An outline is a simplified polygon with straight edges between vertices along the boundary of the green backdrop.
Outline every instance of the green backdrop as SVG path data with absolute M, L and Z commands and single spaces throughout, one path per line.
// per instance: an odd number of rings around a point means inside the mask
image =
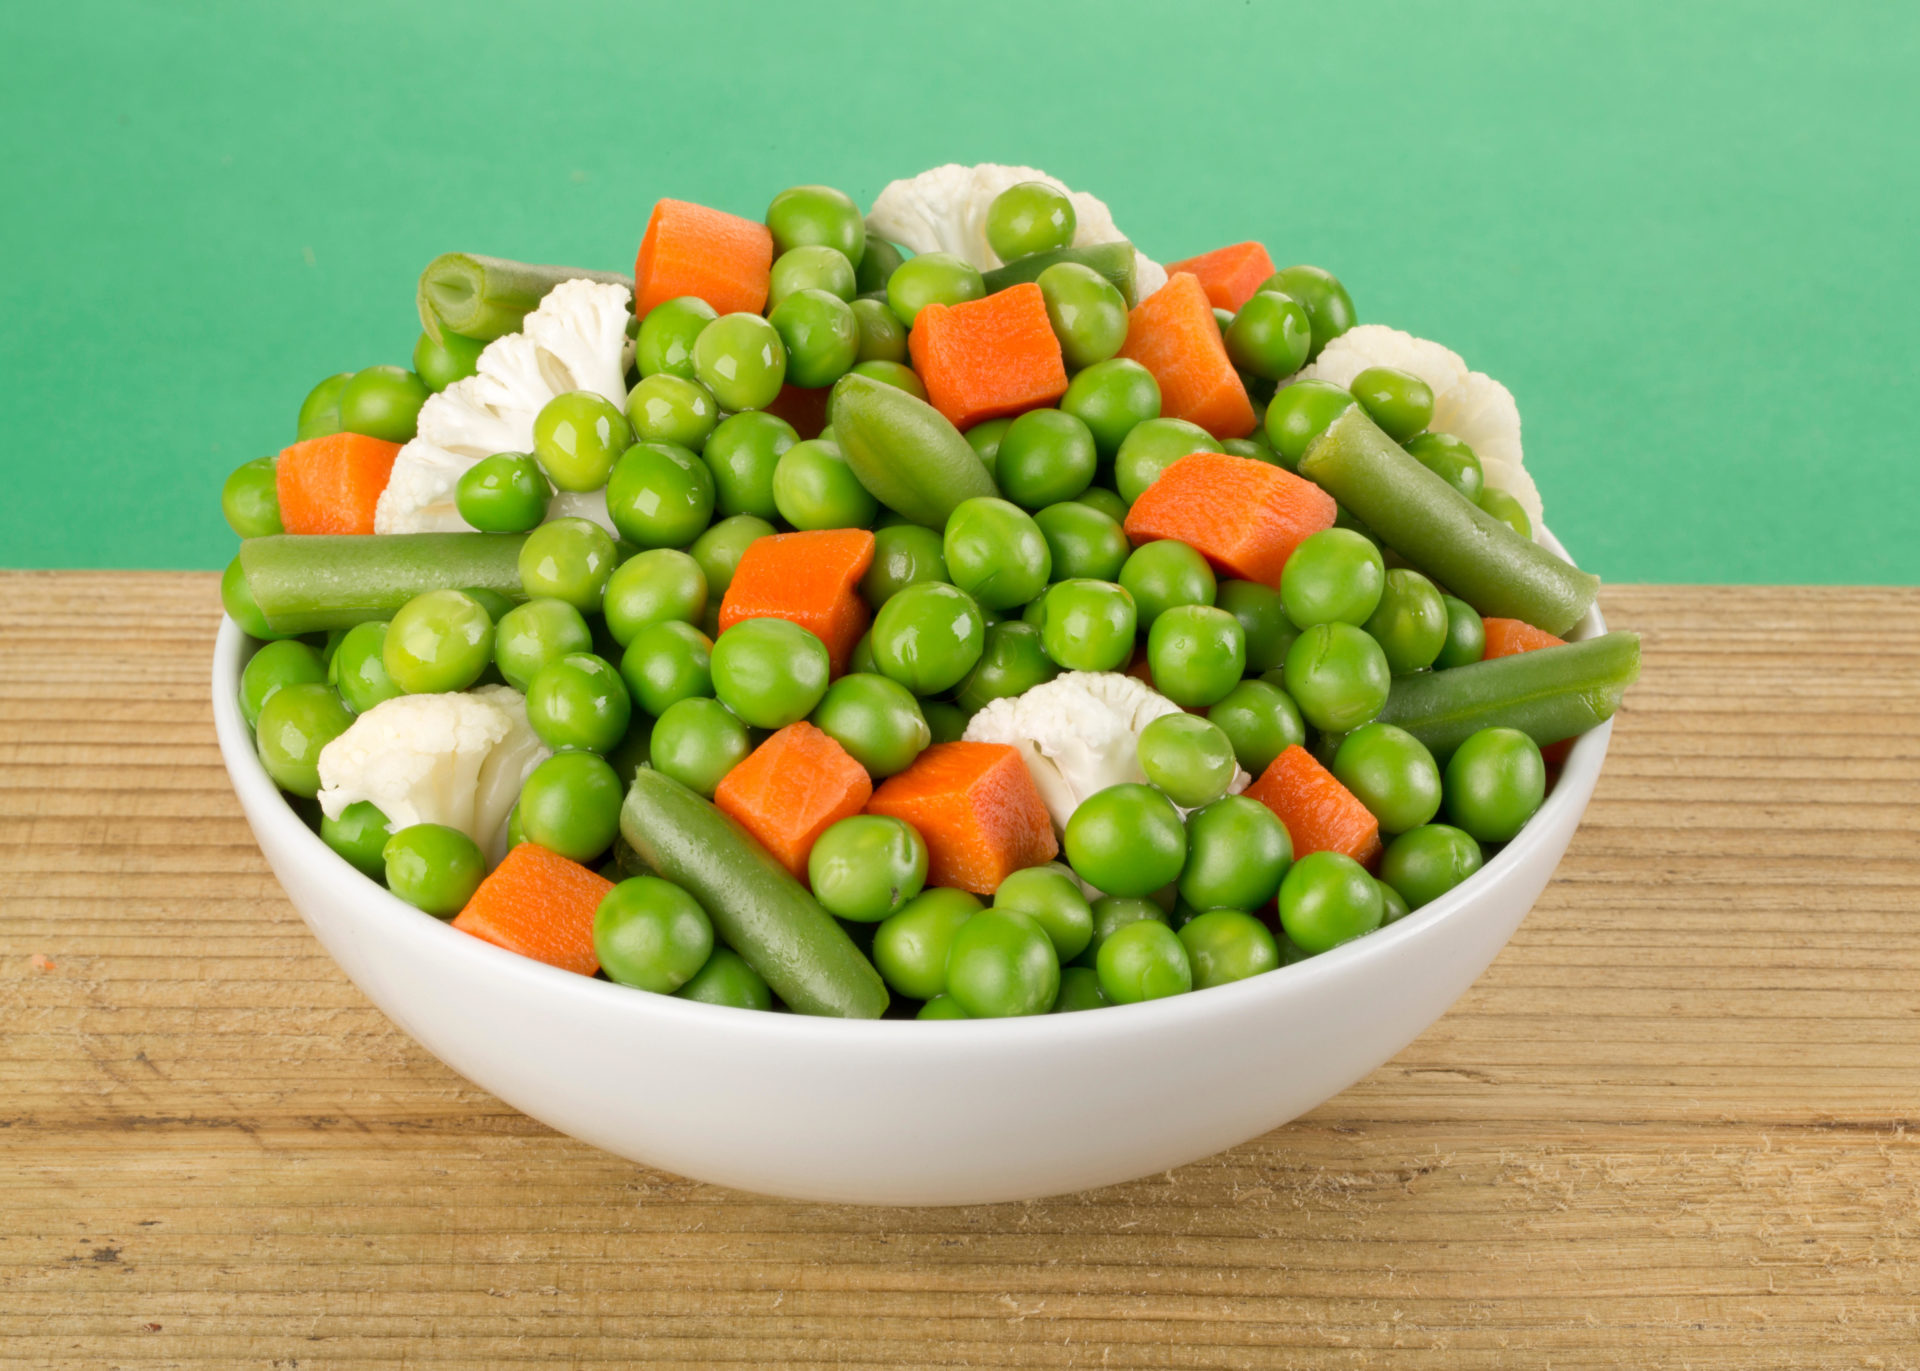
M 1920 8 L 1910 4 L 1444 4 L 1094 3 L 462 3 L 66 0 L 4 7 L 0 104 L 10 195 L 0 226 L 5 498 L 0 501 L 0 565 L 217 567 L 232 554 L 215 495 L 225 470 L 286 443 L 303 392 L 324 373 L 409 357 L 417 271 L 443 249 L 628 268 L 651 201 L 670 194 L 757 216 L 774 190 L 798 181 L 834 182 L 865 203 L 889 180 L 946 160 L 1032 163 L 1107 199 L 1120 225 L 1161 260 L 1256 236 L 1281 260 L 1324 264 L 1347 281 L 1362 316 L 1444 341 L 1515 391 L 1549 520 L 1582 559 L 1616 581 L 1920 582 L 1920 480 L 1914 448 L 1916 349 Z

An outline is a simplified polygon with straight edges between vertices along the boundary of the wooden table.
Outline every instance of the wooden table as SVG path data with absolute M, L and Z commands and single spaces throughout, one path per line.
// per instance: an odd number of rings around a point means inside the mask
M 206 701 L 215 583 L 189 574 L 12 574 L 0 607 L 0 1364 L 37 1367 L 684 1366 L 1699 1368 L 1920 1367 L 1920 1360 L 1920 794 L 1920 592 L 1882 590 L 1613 588 L 1605 599 L 1615 623 L 1646 634 L 1646 672 L 1621 719 L 1601 789 L 1555 883 L 1485 979 L 1399 1059 L 1305 1119 L 1225 1155 L 1121 1187 L 1044 1202 L 964 1210 L 874 1210 L 770 1201 L 647 1171 L 551 1133 L 452 1075 L 366 1004 L 310 939 L 255 850 L 219 767 Z

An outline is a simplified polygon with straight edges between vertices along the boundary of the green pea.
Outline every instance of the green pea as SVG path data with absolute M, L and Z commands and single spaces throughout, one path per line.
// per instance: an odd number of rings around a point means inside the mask
M 414 373 L 398 366 L 381 365 L 363 369 L 346 382 L 339 394 L 339 418 L 343 430 L 397 443 L 409 442 L 416 434 L 418 413 L 430 393 L 425 383 Z
M 1053 580 L 1086 579 L 1101 581 L 1118 581 L 1131 551 L 1127 536 L 1117 521 L 1094 505 L 1075 499 L 1047 506 L 1032 517 L 1049 545 Z
M 1096 967 L 1099 950 L 1110 937 L 1121 929 L 1137 922 L 1150 921 L 1166 925 L 1169 915 L 1160 905 L 1147 898 L 1108 896 L 1092 901 L 1093 932 L 1087 946 L 1074 960 L 1077 965 L 1088 968 Z
M 824 185 L 802 185 L 784 189 L 772 199 L 764 216 L 777 252 L 783 255 L 802 247 L 818 245 L 838 251 L 849 263 L 861 263 L 867 242 L 864 219 L 857 205 L 843 192 Z
M 1060 262 L 1046 269 L 1036 279 L 1044 298 L 1050 324 L 1060 344 L 1065 365 L 1074 372 L 1117 355 L 1127 336 L 1128 316 L 1126 301 L 1117 287 L 1098 272 L 1080 263 Z
M 753 750 L 747 726 L 716 699 L 690 696 L 671 705 L 656 720 L 650 741 L 653 768 L 710 799 L 721 779 Z
M 326 684 L 328 680 L 328 665 L 314 648 L 295 639 L 265 643 L 248 661 L 241 674 L 238 700 L 242 716 L 250 730 L 256 726 L 262 705 L 282 687 L 299 684 Z
M 1017 696 L 1058 676 L 1060 669 L 1045 652 L 1040 630 L 1022 621 L 1015 620 L 998 623 L 987 629 L 982 656 L 957 691 L 956 702 L 967 712 L 975 712 L 995 699 Z
M 1287 559 L 1280 581 L 1280 592 L 1287 618 L 1301 629 L 1334 622 L 1358 625 L 1366 623 L 1381 601 L 1385 583 L 1385 569 L 1379 548 L 1356 532 L 1330 527 L 1302 540 Z
M 872 631 L 872 647 L 878 671 L 920 696 L 936 695 L 955 687 L 973 668 L 983 652 L 985 628 L 978 605 L 970 595 L 950 584 L 923 582 L 907 586 L 887 600 L 876 615 Z
M 1132 594 L 1118 584 L 1088 579 L 1061 581 L 1047 590 L 1041 627 L 1047 653 L 1066 670 L 1107 671 L 1122 668 L 1132 655 L 1138 614 Z
M 879 511 L 878 502 L 859 480 L 836 443 L 807 439 L 796 444 L 779 458 L 773 481 L 774 500 L 780 516 L 799 531 L 866 527 L 872 524 Z
M 640 709 L 657 716 L 684 699 L 712 696 L 713 691 L 710 666 L 712 642 L 705 634 L 685 621 L 661 621 L 640 629 L 629 643 L 620 663 L 620 677 Z
M 1309 379 L 1294 382 L 1277 392 L 1268 406 L 1264 423 L 1265 432 L 1283 467 L 1290 471 L 1296 470 L 1301 456 L 1309 445 L 1355 402 L 1350 392 L 1331 383 Z
M 707 465 L 692 451 L 670 443 L 648 442 L 629 448 L 616 463 L 607 488 L 607 502 L 610 518 L 624 539 L 642 548 L 686 547 L 707 527 L 715 505 L 715 481 Z M 554 521 L 531 535 L 535 538 L 561 521 Z
M 787 360 L 785 347 L 771 322 L 757 314 L 733 313 L 715 320 L 702 331 L 693 348 L 695 378 L 710 391 L 723 409 L 734 411 L 764 408 L 777 397 L 785 380 Z
M 909 367 L 900 363 L 877 360 L 860 362 L 853 367 L 850 374 L 860 375 L 903 391 L 923 401 L 927 401 L 927 391 L 919 376 Z M 821 436 L 826 439 L 829 435 L 824 432 Z
M 1123 524 L 1128 511 L 1127 504 L 1116 491 L 1099 486 L 1092 486 L 1074 499 L 1079 503 L 1085 504 L 1106 515 L 1117 525 Z
M 911 329 L 925 305 L 936 303 L 950 306 L 982 298 L 986 292 L 980 271 L 956 255 L 933 251 L 909 259 L 895 269 L 887 283 L 887 302 L 895 315 Z
M 1240 681 L 1245 669 L 1245 635 L 1237 619 L 1226 611 L 1206 605 L 1180 605 L 1169 608 L 1154 619 L 1148 635 L 1148 658 L 1156 690 L 1183 707 L 1208 706 L 1225 697 Z
M 730 949 L 716 946 L 705 965 L 676 992 L 677 998 L 736 1008 L 765 1011 L 772 1009 L 772 994 L 767 984 L 744 959 Z
M 1394 923 L 1407 916 L 1410 910 L 1406 902 L 1393 887 L 1376 878 L 1376 883 L 1380 890 L 1385 908 L 1383 919 L 1383 926 Z
M 319 790 L 318 761 L 321 750 L 350 726 L 353 717 L 336 693 L 324 684 L 309 682 L 284 685 L 270 694 L 261 704 L 255 729 L 256 743 L 263 767 L 279 788 L 299 797 L 312 798 Z
M 1466 832 L 1448 825 L 1430 823 L 1401 834 L 1388 845 L 1381 860 L 1380 879 L 1395 889 L 1410 910 L 1416 910 L 1440 897 L 1478 871 L 1484 862 L 1478 842 Z
M 589 520 L 568 517 L 547 521 L 528 534 L 516 561 L 523 589 L 528 596 L 560 599 L 583 613 L 600 609 L 604 589 L 617 561 L 613 538 Z M 627 457 L 646 449 L 631 449 Z
M 855 361 L 861 363 L 872 361 L 904 363 L 908 356 L 907 329 L 883 300 L 857 298 L 850 303 L 858 332 Z
M 1483 843 L 1507 842 L 1514 838 L 1539 809 L 1545 797 L 1546 769 L 1537 743 L 1526 733 L 1507 727 L 1489 727 L 1470 735 L 1455 751 L 1446 768 L 1445 799 L 1449 822 Z
M 1059 960 L 1045 931 L 1033 917 L 1015 910 L 991 908 L 979 911 L 964 921 L 952 934 L 948 955 L 946 992 L 973 1018 L 1011 1017 L 1049 1012 L 1059 988 Z
M 624 738 L 631 716 L 631 699 L 620 674 L 606 660 L 589 653 L 575 653 L 541 666 L 525 692 L 529 725 L 545 745 L 556 750 L 581 750 L 605 754 Z
M 748 546 L 759 538 L 774 534 L 775 528 L 764 519 L 749 514 L 740 514 L 716 522 L 691 545 L 690 554 L 703 573 L 708 588 L 707 609 L 719 605 Z
M 270 640 L 292 637 L 297 635 L 276 632 L 270 628 L 252 596 L 239 557 L 235 556 L 223 573 L 220 585 L 220 595 L 224 611 L 244 633 L 255 639 Z
M 462 592 L 479 603 L 496 626 L 501 618 L 515 607 L 516 601 L 497 589 L 479 586 L 462 587 Z
M 537 462 L 526 454 L 500 453 L 482 459 L 461 475 L 456 487 L 456 506 L 462 520 L 481 532 L 513 533 L 531 530 L 544 519 L 554 490 Z
M 987 609 L 1002 610 L 1026 604 L 1046 588 L 1051 571 L 1051 553 L 1046 540 L 1031 516 L 1009 501 L 990 497 L 974 497 L 959 504 L 947 520 L 943 540 L 943 555 L 951 582 Z
M 930 1001 L 946 992 L 949 957 L 956 932 L 983 908 L 981 901 L 966 891 L 946 888 L 928 889 L 885 920 L 875 932 L 871 959 L 891 989 L 905 997 Z
M 1072 378 L 1058 408 L 1082 420 L 1092 433 L 1100 456 L 1113 459 L 1135 426 L 1159 417 L 1162 399 L 1157 381 L 1141 364 L 1130 359 L 1115 357 L 1089 366 Z
M 1386 571 L 1384 589 L 1378 606 L 1363 627 L 1380 644 L 1393 675 L 1408 674 L 1431 667 L 1448 639 L 1448 613 L 1441 593 L 1425 576 L 1404 567 Z
M 774 307 L 770 319 L 787 352 L 786 382 L 791 385 L 814 388 L 829 386 L 860 360 L 860 325 L 854 312 L 842 298 L 825 290 L 808 288 L 790 292 Z
M 1263 803 L 1240 794 L 1221 798 L 1188 816 L 1188 861 L 1179 878 L 1180 896 L 1196 910 L 1223 908 L 1254 911 L 1273 899 L 1293 859 L 1291 839 L 1285 824 Z
M 1069 500 L 1086 490 L 1094 478 L 1098 457 L 1090 429 L 1076 417 L 1054 409 L 1032 410 L 1013 420 L 997 443 L 993 471 L 998 485 L 1009 500 L 1030 510 Z
M 542 407 L 534 423 L 535 455 L 540 467 L 556 489 L 575 492 L 593 491 L 605 485 L 616 460 L 634 441 L 635 432 L 624 412 L 600 395 L 586 390 L 559 394 Z M 649 415 L 650 406 L 643 393 L 657 382 L 642 380 L 634 389 L 628 403 L 638 417 Z M 665 376 L 659 383 L 691 387 L 692 383 Z M 705 396 L 707 428 L 711 428 L 711 399 Z M 697 437 L 704 440 L 704 430 Z
M 713 646 L 710 665 L 715 692 L 719 700 L 750 725 L 774 730 L 807 717 L 825 694 L 828 684 L 829 665 L 827 648 L 817 637 L 798 625 L 781 619 L 753 618 L 736 623 L 722 633 Z
M 953 996 L 942 993 L 923 1004 L 914 1016 L 917 1021 L 965 1020 L 972 1018 Z
M 1318 267 L 1299 265 L 1280 270 L 1261 285 L 1260 290 L 1275 290 L 1290 296 L 1304 308 L 1311 326 L 1312 338 L 1308 361 L 1317 357 L 1326 344 L 1355 325 L 1356 316 L 1351 298 L 1336 276 Z
M 1080 954 L 1091 940 L 1093 927 L 1091 905 L 1069 873 L 1057 864 L 1023 869 L 1006 876 L 993 895 L 992 908 L 1016 910 L 1034 919 L 1047 934 L 1062 965 Z
M 809 244 L 789 249 L 774 260 L 770 273 L 768 304 L 770 311 L 777 311 L 780 305 L 800 291 L 817 290 L 844 303 L 851 300 L 856 292 L 854 267 L 847 257 L 836 249 L 821 244 Z
M 1364 369 L 1354 377 L 1348 389 L 1384 432 L 1397 442 L 1404 442 L 1426 429 L 1433 413 L 1434 397 L 1431 387 L 1410 372 L 1390 367 L 1378 366 Z
M 875 815 L 855 815 L 833 824 L 816 841 L 808 857 L 808 885 L 821 904 L 837 917 L 859 923 L 877 923 L 901 911 L 906 903 L 922 893 L 929 862 L 927 847 L 914 827 L 897 818 Z
M 1292 297 L 1280 291 L 1261 290 L 1249 297 L 1225 329 L 1224 342 L 1230 359 L 1238 370 L 1268 381 L 1279 381 L 1296 373 L 1306 362 L 1311 343 L 1311 329 L 1306 310 Z
M 520 820 L 526 839 L 578 862 L 589 863 L 607 849 L 617 832 L 619 811 L 625 790 L 610 763 L 596 753 L 584 751 L 559 752 L 539 763 L 524 783 L 519 804 Z
M 902 523 L 876 530 L 873 561 L 861 584 L 862 593 L 869 605 L 876 610 L 907 586 L 923 582 L 940 582 L 948 579 L 941 534 L 920 525 Z
M 1482 490 L 1477 498 L 1478 505 L 1485 512 L 1509 526 L 1522 537 L 1530 539 L 1534 536 L 1530 517 L 1519 500 L 1506 491 L 1487 486 Z
M 387 674 L 402 691 L 415 694 L 460 691 L 475 683 L 492 661 L 494 626 L 485 609 L 471 596 L 456 590 L 437 590 L 415 596 L 400 608 L 389 625 L 382 648 L 382 660 Z
M 1231 740 L 1219 726 L 1204 718 L 1182 712 L 1156 718 L 1139 733 L 1136 746 L 1137 758 L 1148 780 L 1182 808 L 1194 809 L 1210 804 L 1224 796 L 1235 775 L 1236 755 Z
M 355 625 L 343 634 L 327 666 L 327 681 L 337 689 L 347 706 L 357 714 L 364 713 L 380 703 L 404 693 L 388 674 L 384 664 L 384 644 L 388 628 L 387 620 L 374 620 Z M 498 631 L 496 627 L 496 655 L 498 651 Z
M 1170 418 L 1152 418 L 1137 424 L 1121 443 L 1116 454 L 1114 469 L 1115 484 L 1122 499 L 1131 505 L 1157 480 L 1164 470 L 1182 457 L 1198 452 L 1222 452 L 1221 444 L 1203 429 L 1185 420 Z
M 723 516 L 746 514 L 771 521 L 778 513 L 773 493 L 774 472 L 781 457 L 800 440 L 788 421 L 762 411 L 745 411 L 722 420 L 708 437 L 702 456 L 712 475 L 715 488 L 715 509 Z
M 239 466 L 224 481 L 221 496 L 222 512 L 232 530 L 242 539 L 277 534 L 284 532 L 278 505 L 276 466 L 274 457 L 260 457 Z
M 705 573 L 692 555 L 668 547 L 638 552 L 619 565 L 610 576 L 603 595 L 602 610 L 609 633 L 617 643 L 625 647 L 640 630 L 652 624 L 673 620 L 691 624 L 700 620 L 708 602 L 708 587 Z
M 390 835 L 387 817 L 369 801 L 359 801 L 345 807 L 337 818 L 322 817 L 319 834 L 329 847 L 363 874 L 374 880 L 384 881 L 386 868 L 384 850 Z
M 1240 767 L 1257 778 L 1284 749 L 1305 743 L 1305 727 L 1299 707 L 1284 690 L 1266 680 L 1245 680 L 1207 710 L 1207 718 L 1228 735 Z
M 1113 1003 L 1135 1003 L 1190 991 L 1195 983 L 1184 943 L 1166 924 L 1144 919 L 1119 929 L 1102 943 L 1097 956 L 1097 973 L 1102 991 Z
M 1449 669 L 1474 663 L 1483 659 L 1485 650 L 1484 622 L 1479 614 L 1463 601 L 1450 595 L 1442 595 L 1447 621 L 1445 642 L 1433 664 L 1436 669 Z
M 856 262 L 856 286 L 861 295 L 884 294 L 891 276 L 906 259 L 902 251 L 894 243 L 875 237 L 868 237 L 866 249 Z
M 297 415 L 296 442 L 341 432 L 340 397 L 347 383 L 353 379 L 354 373 L 343 372 L 325 378 L 310 391 L 303 401 Z
M 1390 670 L 1379 644 L 1362 630 L 1342 621 L 1315 625 L 1304 630 L 1289 652 L 1283 672 L 1286 689 L 1308 723 L 1325 732 L 1346 732 L 1374 719 L 1385 705 L 1390 685 Z
M 437 393 L 458 381 L 476 375 L 479 356 L 486 346 L 484 341 L 444 331 L 439 342 L 424 332 L 419 335 L 412 353 L 413 369 L 430 390 Z
M 1013 185 L 995 197 L 988 207 L 985 229 L 989 245 L 1004 263 L 1071 245 L 1078 224 L 1073 204 L 1066 193 L 1045 181 L 1027 181 Z
M 629 426 L 628 443 L 612 450 L 613 456 L 608 459 L 607 471 L 632 442 L 673 444 L 697 452 L 701 450 L 718 424 L 719 407 L 715 397 L 702 382 L 663 372 L 642 378 L 628 393 L 625 418 Z M 604 474 L 598 484 L 604 484 L 607 478 Z
M 1212 606 L 1217 594 L 1217 578 L 1204 557 L 1189 545 L 1171 538 L 1146 543 L 1133 551 L 1120 571 L 1119 582 L 1132 595 L 1142 622 L 1151 626 L 1165 612 L 1177 606 Z
M 642 378 L 663 374 L 673 375 L 690 381 L 694 379 L 693 347 L 700 333 L 718 317 L 716 311 L 701 298 L 688 296 L 668 300 L 654 307 L 641 322 L 637 333 L 635 363 Z
M 1357 728 L 1340 742 L 1330 769 L 1336 777 L 1378 820 L 1383 833 L 1398 834 L 1428 823 L 1439 810 L 1442 794 L 1441 773 L 1430 752 L 1415 737 L 1392 725 L 1375 722 Z
M 509 611 L 495 624 L 494 658 L 507 684 L 524 693 L 541 667 L 566 655 L 592 651 L 592 634 L 576 606 L 552 597 L 535 598 Z
M 928 723 L 933 743 L 959 741 L 964 733 L 970 717 L 965 710 L 950 702 L 928 700 L 922 702 L 922 712 Z
M 1375 881 L 1359 863 L 1341 853 L 1324 851 L 1305 854 L 1289 868 L 1279 888 L 1280 919 L 1288 937 L 1305 952 L 1315 955 L 1379 928 L 1384 916 L 1384 903 Z
M 1165 795 L 1149 786 L 1124 782 L 1098 792 L 1077 806 L 1066 826 L 1063 845 L 1072 866 L 1079 876 L 1109 895 L 1143 897 L 1177 879 L 1187 856 L 1186 834 L 1178 812 Z
M 1076 965 L 1061 968 L 1061 985 L 1051 1012 L 1056 1013 L 1074 1012 L 1105 1007 L 1112 1003 L 1100 988 L 1097 971 L 1091 968 Z
M 1277 969 L 1280 964 L 1279 948 L 1271 931 L 1258 919 L 1240 909 L 1222 908 L 1200 913 L 1179 930 L 1178 937 L 1188 953 L 1195 990 L 1211 988 Z
M 1247 672 L 1255 674 L 1281 667 L 1298 631 L 1286 614 L 1283 601 L 1277 590 L 1258 583 L 1235 579 L 1219 582 L 1215 603 L 1239 619 L 1246 638 Z
M 708 914 L 690 893 L 670 882 L 650 875 L 620 881 L 604 896 L 595 913 L 592 930 L 595 953 L 602 970 L 616 983 L 660 994 L 674 994 L 704 968 L 714 949 L 714 933 Z
M 1405 443 L 1406 450 L 1469 501 L 1476 502 L 1485 487 L 1484 470 L 1477 456 L 1467 444 L 1451 434 L 1427 432 L 1418 434 Z
M 851 671 L 831 684 L 814 710 L 810 721 L 835 740 L 877 780 L 904 770 L 932 741 L 930 728 L 918 702 L 904 686 L 884 676 L 866 671 Z
M 450 919 L 463 909 L 486 875 L 486 862 L 472 838 L 455 828 L 425 822 L 403 828 L 389 836 L 382 847 L 386 883 L 393 893 L 436 918 Z

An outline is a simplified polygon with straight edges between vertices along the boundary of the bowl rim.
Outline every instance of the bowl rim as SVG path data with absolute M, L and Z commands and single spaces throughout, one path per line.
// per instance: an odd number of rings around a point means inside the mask
M 238 708 L 238 683 L 246 637 L 230 617 L 223 615 L 212 658 L 211 689 L 216 735 L 229 778 L 251 824 L 271 824 L 278 839 L 320 859 L 341 879 L 359 884 L 358 896 L 410 922 L 410 933 L 435 947 L 437 973 L 456 977 L 466 965 L 542 996 L 583 997 L 603 1013 L 662 1017 L 665 1025 L 777 1033 L 787 1045 L 814 1040 L 846 1045 L 850 1038 L 870 1048 L 934 1039 L 950 1049 L 960 1039 L 1008 1048 L 1127 1031 L 1157 1032 L 1238 1015 L 1258 1002 L 1295 993 L 1321 982 L 1356 974 L 1413 943 L 1441 938 L 1445 929 L 1469 920 L 1496 886 L 1519 870 L 1532 849 L 1548 844 L 1559 819 L 1579 822 L 1606 755 L 1612 719 L 1578 737 L 1566 760 L 1558 782 L 1525 828 L 1467 881 L 1398 921 L 1317 955 L 1229 984 L 1140 1003 L 1108 1006 L 1099 1014 L 1048 1014 L 987 1020 L 852 1019 L 742 1010 L 655 994 L 554 967 L 471 936 L 405 902 L 337 856 L 298 814 L 264 770 Z M 1608 631 L 1597 600 L 1571 634 L 1576 641 Z M 1538 541 L 1571 562 L 1563 547 L 1543 525 Z

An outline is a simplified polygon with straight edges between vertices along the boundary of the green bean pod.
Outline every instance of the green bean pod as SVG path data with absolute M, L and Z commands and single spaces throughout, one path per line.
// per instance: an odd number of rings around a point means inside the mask
M 1106 278 L 1119 289 L 1129 308 L 1138 303 L 1136 292 L 1136 251 L 1126 239 L 1083 247 L 1066 247 L 1024 257 L 982 273 L 985 289 L 990 294 L 1014 285 L 1036 281 L 1041 273 L 1051 266 L 1065 261 L 1086 265 Z
M 621 833 L 634 859 L 659 876 L 683 887 L 700 901 L 721 936 L 796 1013 L 849 1018 L 878 1018 L 890 1002 L 884 981 L 841 926 L 769 852 L 734 821 L 690 789 L 651 768 L 638 769 L 621 811 Z
M 1565 635 L 1593 604 L 1601 582 L 1475 506 L 1387 436 L 1359 405 L 1353 405 L 1340 415 L 1300 458 L 1298 472 L 1322 487 L 1413 567 L 1438 582 L 1484 616 L 1514 617 L 1556 635 Z
M 525 317 L 553 287 L 569 280 L 584 279 L 633 287 L 632 278 L 626 274 L 563 266 L 537 265 L 465 253 L 448 253 L 434 259 L 422 272 L 417 291 L 417 304 L 424 331 L 439 345 L 445 331 L 485 342 L 520 330 Z
M 273 535 L 243 541 L 239 557 L 246 583 L 269 626 L 285 634 L 345 628 L 364 621 L 389 618 L 413 596 L 430 590 L 478 588 L 496 591 L 516 601 L 525 599 L 518 570 L 518 555 L 526 535 L 475 533 L 423 533 L 376 535 Z
M 1395 678 L 1379 721 L 1397 726 L 1413 735 L 1442 762 L 1471 735 L 1487 727 L 1511 727 L 1526 733 L 1542 746 L 1583 733 L 1612 717 L 1626 691 L 1639 675 L 1640 639 L 1636 633 L 1614 632 L 1596 638 L 1482 661 L 1464 666 Z
M 955 508 L 968 498 L 996 496 L 994 479 L 965 437 L 935 408 L 903 390 L 854 372 L 834 383 L 829 402 L 829 416 L 839 447 L 857 479 L 879 502 L 913 522 L 940 531 Z

